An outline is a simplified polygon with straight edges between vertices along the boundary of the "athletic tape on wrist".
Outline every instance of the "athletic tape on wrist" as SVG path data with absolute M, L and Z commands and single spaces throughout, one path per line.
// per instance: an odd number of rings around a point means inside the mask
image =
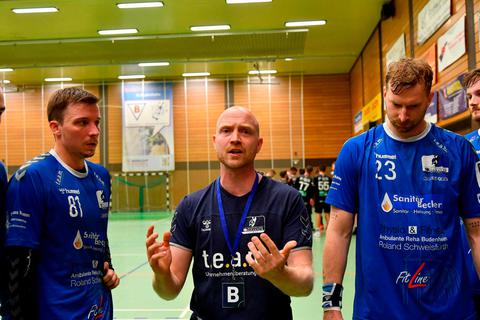
M 341 284 L 333 283 L 323 284 L 322 305 L 323 310 L 340 310 L 342 307 L 342 301 L 343 287 Z

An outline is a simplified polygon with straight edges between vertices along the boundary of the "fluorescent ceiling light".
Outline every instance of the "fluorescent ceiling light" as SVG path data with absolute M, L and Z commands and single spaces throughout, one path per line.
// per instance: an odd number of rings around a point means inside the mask
M 326 24 L 326 20 L 312 20 L 308 21 L 293 21 L 285 22 L 285 26 L 288 27 L 298 27 L 315 26 L 324 25 Z
M 59 10 L 55 7 L 45 7 L 41 8 L 18 8 L 10 9 L 15 13 L 19 14 L 36 13 L 45 13 L 58 12 Z
M 138 63 L 138 66 L 142 67 L 146 67 L 163 66 L 168 66 L 171 64 L 168 62 L 144 62 L 142 63 Z
M 226 0 L 226 3 L 229 4 L 233 4 L 250 3 L 257 3 L 272 2 L 272 0 Z
M 0 68 L 0 72 L 10 72 L 14 70 L 15 69 L 9 68 Z
M 145 77 L 145 75 L 122 75 L 117 77 L 119 78 L 118 79 L 122 80 L 135 79 L 144 79 Z
M 292 58 L 288 57 L 283 60 L 287 61 L 291 61 L 294 59 Z
M 276 74 L 277 72 L 277 70 L 253 70 L 249 71 L 250 76 L 251 75 L 266 74 Z
M 153 1 L 149 2 L 142 2 L 122 3 L 117 3 L 117 7 L 121 9 L 141 8 L 142 8 L 163 7 L 164 5 L 162 1 Z
M 183 73 L 182 76 L 185 77 L 197 77 L 206 76 L 210 76 L 210 73 L 208 72 L 193 72 L 191 73 Z
M 127 34 L 131 34 L 138 33 L 138 30 L 136 29 L 112 29 L 108 30 L 100 30 L 97 32 L 101 35 L 112 35 Z
M 193 31 L 211 31 L 226 30 L 230 30 L 230 25 L 210 25 L 208 26 L 194 26 L 190 27 L 190 30 Z
M 45 78 L 44 81 L 49 82 L 59 82 L 68 81 L 72 81 L 72 78 L 68 77 L 59 77 L 57 78 Z
M 12 82 L 9 80 L 5 80 L 7 79 L 0 81 L 4 84 L 9 84 Z

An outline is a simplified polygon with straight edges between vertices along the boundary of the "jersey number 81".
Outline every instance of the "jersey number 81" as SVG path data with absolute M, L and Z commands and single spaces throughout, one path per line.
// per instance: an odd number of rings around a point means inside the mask
M 73 196 L 69 195 L 67 199 L 68 200 L 69 208 L 69 215 L 73 218 L 77 217 L 79 214 L 81 218 L 83 217 L 83 213 L 80 201 L 79 196 Z

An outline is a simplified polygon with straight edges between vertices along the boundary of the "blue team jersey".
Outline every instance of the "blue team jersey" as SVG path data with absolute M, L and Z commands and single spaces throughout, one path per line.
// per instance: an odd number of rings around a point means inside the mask
M 469 244 L 465 230 L 462 222 L 462 238 L 464 245 L 464 249 L 467 255 L 467 261 L 469 262 L 471 279 L 473 286 L 473 290 L 476 295 L 480 294 L 480 280 L 474 265 Z M 473 146 L 478 156 L 480 157 L 480 130 L 476 130 L 464 136 Z
M 480 158 L 480 129 L 469 133 L 464 137 L 473 145 L 476 152 L 479 156 Z
M 7 193 L 7 245 L 33 248 L 38 252 L 37 283 L 38 311 L 39 319 L 112 319 L 112 304 L 110 290 L 103 285 L 102 281 L 107 242 L 107 224 L 110 194 L 110 177 L 107 169 L 86 160 L 86 172 L 81 173 L 65 165 L 53 150 L 28 162 L 17 171 L 10 181 Z
M 259 184 L 241 236 L 239 247 L 233 261 L 223 234 L 216 197 L 215 182 L 206 188 L 186 196 L 178 206 L 172 221 L 172 233 L 171 244 L 192 251 L 194 288 L 190 306 L 194 313 L 202 319 L 225 319 L 234 320 L 257 319 L 261 320 L 276 319 L 293 319 L 290 304 L 290 298 L 269 282 L 257 276 L 244 257 L 249 251 L 247 244 L 253 236 L 258 236 L 265 231 L 280 250 L 289 240 L 297 240 L 297 247 L 292 250 L 311 249 L 312 243 L 310 221 L 300 195 L 295 189 L 270 179 L 262 178 Z M 233 196 L 221 188 L 221 194 L 227 223 L 231 239 L 234 238 L 248 195 L 240 197 Z M 243 279 L 245 290 L 245 304 L 239 308 L 222 308 L 222 284 L 230 282 L 232 278 L 232 263 L 235 269 L 236 279 Z
M 477 198 L 480 194 L 480 163 L 471 146 L 464 138 L 446 130 L 428 124 L 426 130 L 415 138 L 399 141 L 383 124 L 346 142 L 337 159 L 334 178 L 327 198 L 328 203 L 351 213 L 358 213 L 358 220 L 355 299 L 354 306 L 354 319 L 474 319 L 475 313 L 468 278 L 468 268 L 462 248 L 459 218 L 480 217 L 480 204 Z

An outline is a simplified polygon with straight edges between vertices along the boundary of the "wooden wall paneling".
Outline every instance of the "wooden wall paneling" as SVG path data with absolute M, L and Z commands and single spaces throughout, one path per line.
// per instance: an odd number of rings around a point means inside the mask
M 249 103 L 251 108 L 251 110 L 256 117 L 259 123 L 260 129 L 260 134 L 264 140 L 263 145 L 261 151 L 257 155 L 256 160 L 268 160 L 272 159 L 272 154 L 274 158 L 275 156 L 271 147 L 271 143 L 273 142 L 271 134 L 271 124 L 269 121 L 270 117 L 269 106 L 269 85 L 265 84 L 250 84 L 250 99 Z
M 364 87 L 364 98 L 366 104 L 377 95 L 380 91 L 380 73 L 379 40 L 379 34 L 377 29 L 370 38 L 369 42 L 366 45 L 362 54 L 363 71 Z
M 102 132 L 108 135 L 108 164 L 118 165 L 122 163 L 123 147 L 122 143 L 123 139 L 122 134 L 123 134 L 122 113 L 122 94 L 121 83 L 108 85 L 107 89 L 108 103 L 107 107 L 108 117 L 108 132 Z
M 409 10 L 408 2 L 410 2 L 406 0 L 401 1 L 395 1 L 395 16 L 391 18 L 381 21 L 381 26 L 382 30 L 381 34 L 382 38 L 382 59 L 383 71 L 382 78 L 384 79 L 387 68 L 385 58 L 386 54 L 391 48 L 395 41 L 404 33 L 405 37 L 405 51 L 407 56 L 410 56 L 410 33 Z M 370 100 L 366 99 L 365 104 Z
M 350 95 L 351 107 L 352 115 L 351 122 L 353 125 L 353 116 L 359 112 L 365 104 L 363 90 L 363 84 L 362 65 L 361 56 L 355 63 L 352 68 L 349 75 L 350 81 Z
M 186 80 L 179 80 L 181 81 L 175 81 L 173 85 L 173 104 L 174 132 L 175 160 L 176 162 L 185 162 L 187 159 L 186 134 L 186 120 L 185 103 L 189 103 L 191 99 L 185 99 L 185 94 L 184 81 L 186 82 Z
M 301 168 L 303 165 L 303 159 L 305 159 L 304 144 L 304 137 L 302 138 L 303 133 L 304 129 L 304 117 L 301 105 L 302 103 L 302 87 L 303 75 L 296 76 L 291 76 L 290 83 L 291 89 L 291 122 L 292 132 L 291 136 L 292 144 L 292 162 L 297 168 Z
M 21 124 L 25 126 L 25 132 L 26 160 L 32 159 L 34 157 L 41 154 L 46 151 L 44 148 L 50 148 L 54 144 L 44 145 L 44 136 L 42 136 L 42 132 L 44 132 L 45 127 L 49 128 L 47 120 L 46 109 L 42 108 L 42 101 L 41 88 L 37 87 L 23 93 L 25 104 L 24 108 L 25 112 L 25 119 Z
M 207 137 L 205 128 L 206 118 L 206 105 L 205 82 L 205 78 L 200 78 L 196 79 L 187 80 L 188 92 L 189 97 L 186 116 L 188 120 L 188 136 L 189 146 L 188 150 L 189 156 L 189 161 L 193 162 L 198 161 L 205 161 L 207 158 L 206 151 L 208 147 L 207 144 Z M 221 92 L 223 95 L 223 90 Z
M 271 117 L 272 123 L 271 130 L 273 138 L 273 146 L 275 159 L 290 159 L 290 134 L 289 123 L 290 119 L 289 114 L 289 84 L 288 77 L 277 77 L 278 84 L 271 86 L 272 99 L 271 108 Z
M 210 80 L 208 83 L 208 104 L 207 108 L 208 114 L 208 133 L 206 136 L 207 145 L 209 146 L 210 156 L 209 154 L 210 162 L 211 166 L 215 166 L 216 163 L 218 163 L 217 157 L 215 149 L 213 145 L 213 138 L 212 138 L 216 131 L 216 124 L 217 120 L 220 115 L 225 109 L 225 99 L 224 90 L 225 82 L 222 80 Z M 236 87 L 234 83 L 234 105 L 238 105 L 236 95 Z M 216 176 L 211 169 L 211 179 L 215 179 Z
M 304 81 L 305 147 L 305 156 L 307 159 L 318 158 L 336 158 L 340 149 L 343 144 L 352 134 L 351 126 L 345 124 L 350 124 L 352 120 L 351 115 L 349 79 L 348 75 L 331 75 L 327 76 L 305 76 Z
M 19 166 L 25 162 L 26 158 L 24 149 L 25 137 L 23 123 L 25 116 L 22 99 L 23 93 L 21 92 L 9 94 L 8 100 L 8 113 L 4 119 L 2 125 L 6 127 L 7 133 L 7 144 L 8 152 L 6 164 L 10 166 Z

